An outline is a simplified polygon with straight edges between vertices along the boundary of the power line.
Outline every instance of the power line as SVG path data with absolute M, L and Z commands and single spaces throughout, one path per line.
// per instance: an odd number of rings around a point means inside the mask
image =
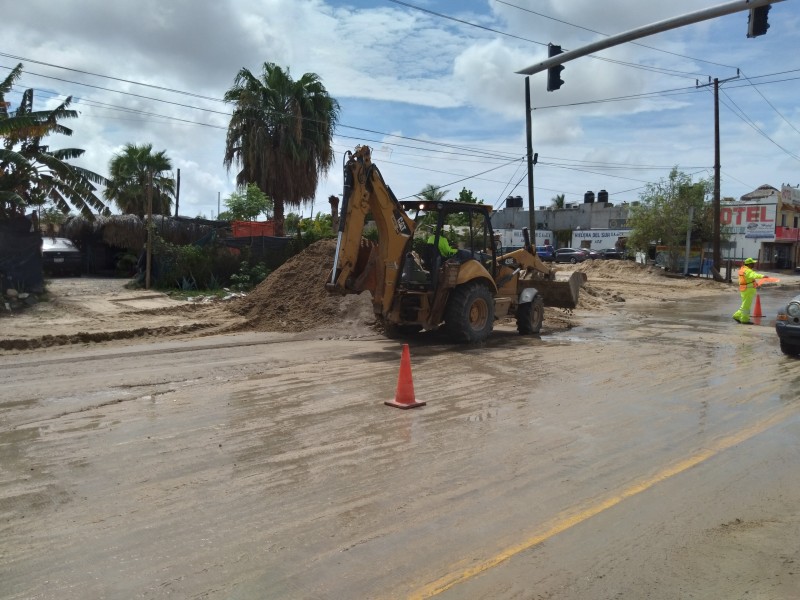
M 36 60 L 30 58 L 22 57 L 2 52 L 0 52 L 0 56 L 32 63 L 68 71 L 121 82 L 169 92 L 218 102 L 224 102 L 224 100 L 181 90 L 159 86 L 112 76 L 99 74 Z
M 495 0 L 499 3 L 523 11 L 576 28 L 607 37 L 611 35 L 602 32 L 566 21 L 541 13 L 501 0 Z M 735 67 L 699 58 L 688 56 L 636 42 L 630 42 L 631 44 L 659 52 L 695 61 L 731 69 L 737 69 Z
M 760 128 L 746 114 L 723 89 L 722 92 L 728 100 L 735 108 L 735 110 L 725 102 L 721 101 L 723 105 L 727 107 L 732 112 L 757 132 L 789 156 L 800 162 L 800 157 L 790 151 L 779 144 L 774 140 Z
M 753 88 L 771 108 L 775 111 L 778 116 L 792 128 L 795 132 L 800 133 L 800 131 L 776 108 L 756 86 L 751 84 Z M 748 77 L 742 73 L 742 75 L 749 83 L 750 81 Z
M 399 0 L 388 0 L 388 1 L 422 12 L 441 18 L 487 31 L 492 33 L 543 46 L 548 46 L 548 43 L 537 41 L 494 29 L 444 14 L 440 13 Z M 637 64 L 593 55 L 588 57 L 595 60 L 613 63 L 638 69 L 662 73 L 667 75 L 696 78 L 697 72 L 688 72 Z

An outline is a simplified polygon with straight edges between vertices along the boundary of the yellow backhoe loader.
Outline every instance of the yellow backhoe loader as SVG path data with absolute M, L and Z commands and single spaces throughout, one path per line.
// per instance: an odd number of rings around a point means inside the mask
M 390 338 L 443 327 L 453 342 L 480 343 L 490 335 L 494 320 L 514 315 L 520 334 L 539 334 L 542 324 L 545 306 L 576 308 L 580 288 L 586 280 L 585 274 L 578 272 L 563 280 L 535 254 L 526 229 L 524 233 L 525 247 L 502 255 L 490 222 L 491 206 L 451 201 L 430 202 L 421 200 L 398 201 L 372 160 L 369 146 L 357 146 L 353 152 L 346 151 L 344 165 L 344 187 L 334 264 L 325 288 L 332 293 L 345 294 L 371 292 L 374 311 Z M 377 243 L 363 237 L 364 227 L 370 217 L 377 229 Z M 456 253 L 441 238 L 448 235 L 461 246 Z

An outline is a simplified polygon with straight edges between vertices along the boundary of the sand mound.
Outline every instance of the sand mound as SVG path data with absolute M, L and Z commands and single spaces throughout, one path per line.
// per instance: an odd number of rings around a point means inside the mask
M 628 260 L 588 260 L 574 266 L 573 270 L 585 272 L 590 280 L 593 278 L 612 278 L 621 277 L 630 280 L 655 279 L 663 280 L 664 274 L 661 268 L 650 265 L 644 265 Z
M 367 329 L 375 323 L 370 294 L 366 292 L 359 295 L 342 296 L 330 294 L 324 287 L 333 265 L 333 257 L 335 250 L 335 240 L 320 240 L 293 257 L 273 272 L 247 296 L 232 303 L 229 309 L 246 318 L 244 328 L 260 331 L 299 332 L 314 329 L 346 326 Z

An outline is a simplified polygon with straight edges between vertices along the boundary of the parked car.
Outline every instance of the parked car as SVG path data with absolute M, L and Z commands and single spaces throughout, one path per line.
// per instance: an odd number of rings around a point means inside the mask
M 600 250 L 601 258 L 606 259 L 624 259 L 624 252 L 615 248 L 606 248 Z
M 64 274 L 80 276 L 82 272 L 83 263 L 81 251 L 74 245 L 72 241 L 66 238 L 52 237 L 44 237 L 42 241 L 42 266 L 44 271 L 54 275 Z
M 588 258 L 593 260 L 600 259 L 601 257 L 600 253 L 598 251 L 590 249 L 591 248 L 581 248 L 588 256 Z
M 791 299 L 785 306 L 779 309 L 775 324 L 776 332 L 778 336 L 781 350 L 784 354 L 795 356 L 800 355 L 800 293 Z
M 573 248 L 560 248 L 555 251 L 554 261 L 557 263 L 570 263 L 575 264 L 579 262 L 582 262 L 588 259 L 588 254 L 581 249 Z
M 552 245 L 546 245 L 544 246 L 536 246 L 536 252 L 540 259 L 547 262 L 553 261 L 555 256 L 555 251 Z

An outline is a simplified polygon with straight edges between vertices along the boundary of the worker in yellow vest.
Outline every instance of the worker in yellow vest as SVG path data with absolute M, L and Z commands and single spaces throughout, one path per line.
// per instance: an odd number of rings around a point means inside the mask
M 445 259 L 453 256 L 457 254 L 457 250 L 451 247 L 448 240 L 441 231 L 438 242 L 438 251 Z M 429 245 L 434 245 L 436 238 L 435 234 L 431 232 L 426 241 Z
M 473 258 L 473 254 L 468 250 L 453 248 L 445 236 L 443 231 L 439 229 L 439 239 L 437 247 L 439 254 L 445 259 L 454 257 L 462 262 Z M 431 233 L 428 237 L 426 241 L 427 244 L 434 245 L 436 236 L 435 233 Z
M 757 262 L 752 258 L 746 258 L 738 271 L 739 289 L 742 301 L 740 308 L 733 314 L 733 319 L 742 324 L 753 324 L 750 320 L 750 309 L 757 294 L 757 287 L 756 280 L 761 279 L 765 276 L 754 271 L 752 267 Z

